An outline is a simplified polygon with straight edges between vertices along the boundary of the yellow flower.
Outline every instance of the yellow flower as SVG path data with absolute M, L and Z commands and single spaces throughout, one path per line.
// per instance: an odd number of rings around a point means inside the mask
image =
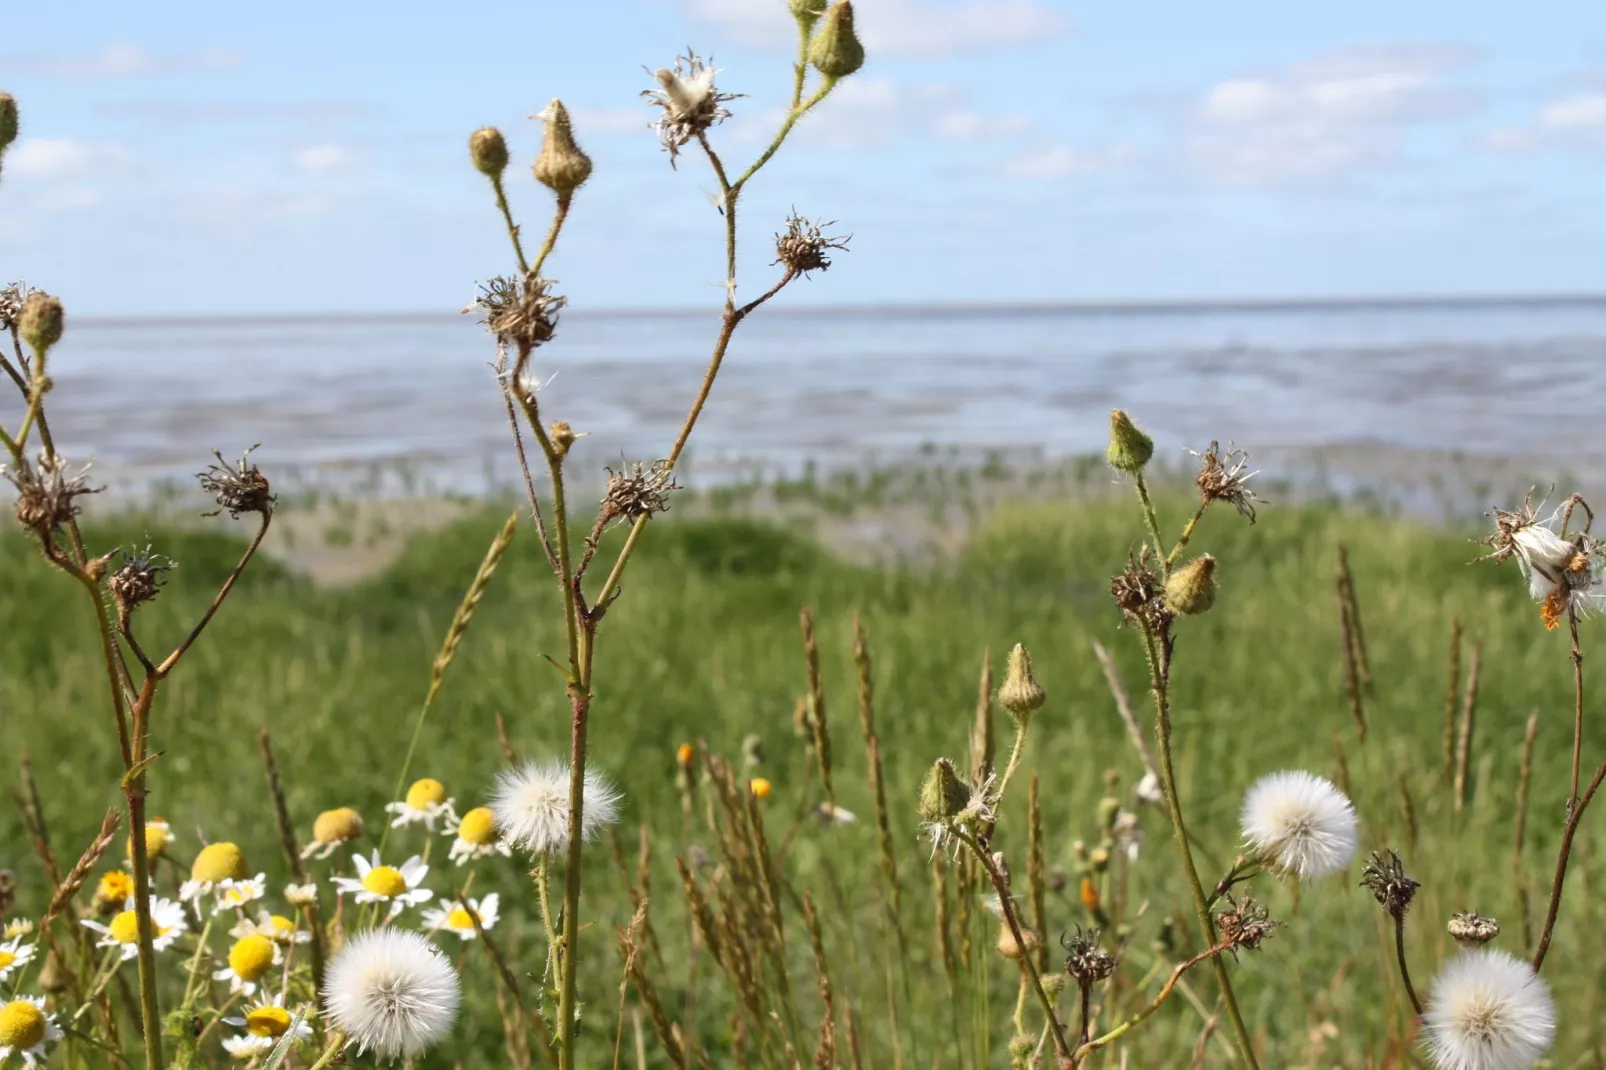
M 691 743 L 682 743 L 677 750 L 677 763 L 681 768 L 689 767 L 695 757 L 695 749 Z
M 768 798 L 772 792 L 772 784 L 768 779 L 761 777 L 754 777 L 749 782 L 749 789 L 753 796 L 760 799 Z
M 449 824 L 455 817 L 453 806 L 454 800 L 448 796 L 446 788 L 440 781 L 430 778 L 423 778 L 414 782 L 409 788 L 403 800 L 388 803 L 385 808 L 387 812 L 396 815 L 390 827 L 397 827 L 416 822 L 423 823 L 430 832 L 435 831 L 435 822 L 444 816 Z
M 282 960 L 282 954 L 278 946 L 266 936 L 254 933 L 240 938 L 230 948 L 227 958 L 228 966 L 213 973 L 215 980 L 229 980 L 231 992 L 242 992 L 248 995 L 254 994 L 258 982 L 274 965 Z
M 153 818 L 145 824 L 145 846 L 147 858 L 154 859 L 162 855 L 173 839 L 168 822 L 160 818 Z M 133 842 L 131 834 L 124 843 L 127 856 L 131 859 L 133 852 Z
M 121 909 L 124 903 L 134 896 L 134 885 L 132 875 L 119 869 L 105 873 L 99 880 L 92 901 L 92 908 L 96 914 L 103 916 L 115 913 Z
M 348 806 L 321 812 L 315 820 L 313 828 L 313 842 L 301 852 L 303 860 L 310 857 L 326 858 L 342 844 L 357 839 L 363 834 L 364 824 L 360 814 Z
M 449 858 L 460 865 L 472 860 L 498 853 L 507 856 L 511 856 L 511 849 L 502 839 L 496 827 L 494 813 L 489 807 L 479 807 L 466 812 L 453 828 L 450 824 L 446 830 L 448 834 L 455 833 L 456 838 L 449 852 Z

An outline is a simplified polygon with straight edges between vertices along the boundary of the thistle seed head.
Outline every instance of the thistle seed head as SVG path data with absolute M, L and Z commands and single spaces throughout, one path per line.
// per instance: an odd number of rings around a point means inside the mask
M 521 283 L 511 278 L 499 276 L 482 285 L 480 294 L 469 308 L 479 307 L 485 314 L 482 320 L 498 340 L 522 350 L 531 350 L 551 340 L 555 334 L 558 312 L 566 305 L 566 298 L 549 293 L 555 280 L 529 276 Z
M 258 447 L 254 445 L 243 453 L 238 462 L 230 466 L 217 450 L 213 450 L 216 463 L 197 475 L 202 489 L 213 496 L 220 509 L 209 515 L 226 510 L 236 519 L 243 513 L 258 513 L 266 517 L 271 515 L 276 498 L 272 493 L 269 482 L 254 463 L 249 461 L 249 454 Z
M 1281 923 L 1269 919 L 1267 909 L 1246 895 L 1241 902 L 1235 902 L 1228 896 L 1229 908 L 1216 915 L 1217 927 L 1222 937 L 1233 951 L 1239 949 L 1256 950 L 1262 941 L 1274 933 Z
M 1421 884 L 1404 873 L 1400 857 L 1393 849 L 1385 851 L 1374 851 L 1363 869 L 1363 877 L 1360 884 L 1370 890 L 1389 915 L 1397 919 L 1403 918 Z
M 1448 924 L 1448 932 L 1462 947 L 1469 948 L 1481 947 L 1499 935 L 1500 929 L 1497 920 L 1491 917 L 1484 917 L 1472 912 L 1455 913 Z
M 668 460 L 659 460 L 646 467 L 638 461 L 628 469 L 616 473 L 610 468 L 605 494 L 600 504 L 604 524 L 620 518 L 634 519 L 667 511 L 669 507 L 669 495 L 679 488 Z
M 775 236 L 777 259 L 771 263 L 784 265 L 790 273 L 807 275 L 812 270 L 827 270 L 832 262 L 827 254 L 829 250 L 846 251 L 852 235 L 838 236 L 825 236 L 822 228 L 835 226 L 835 220 L 817 225 L 793 212 L 786 220 L 786 230 Z
M 1165 597 L 1166 587 L 1154 570 L 1150 551 L 1146 547 L 1140 553 L 1130 555 L 1128 567 L 1112 579 L 1111 594 L 1126 620 L 1140 624 L 1146 624 L 1159 633 L 1168 626 L 1174 613 L 1166 604 Z
M 668 153 L 673 167 L 680 149 L 713 126 L 731 116 L 725 104 L 741 95 L 720 92 L 713 83 L 717 72 L 710 63 L 705 63 L 689 49 L 686 55 L 676 57 L 674 69 L 660 68 L 652 73 L 659 87 L 641 92 L 653 106 L 663 110 L 655 126 L 662 146 Z
M 150 545 L 142 550 L 132 551 L 125 549 L 120 551 L 123 563 L 106 583 L 120 611 L 126 613 L 156 597 L 165 579 L 165 574 L 175 568 L 175 563 L 170 559 L 152 552 Z
M 1256 518 L 1254 505 L 1258 502 L 1265 504 L 1246 483 L 1256 472 L 1246 472 L 1248 454 L 1229 445 L 1226 457 L 1221 456 L 1218 442 L 1214 440 L 1203 454 L 1188 451 L 1200 459 L 1200 466 L 1194 480 L 1204 502 L 1223 501 L 1229 503 L 1252 524 Z
M 1077 980 L 1079 985 L 1085 988 L 1108 978 L 1113 974 L 1118 964 L 1117 957 L 1099 948 L 1101 932 L 1098 928 L 1085 930 L 1081 926 L 1077 926 L 1074 937 L 1063 932 L 1060 941 L 1067 954 L 1065 961 L 1065 972 Z
M 52 545 L 57 531 L 79 515 L 80 508 L 76 501 L 80 496 L 99 492 L 102 488 L 92 488 L 87 485 L 88 465 L 74 473 L 60 456 L 42 451 L 37 462 L 31 465 L 26 461 L 18 468 L 0 466 L 0 471 L 18 492 L 14 515 L 22 526 L 36 535 L 47 546 Z

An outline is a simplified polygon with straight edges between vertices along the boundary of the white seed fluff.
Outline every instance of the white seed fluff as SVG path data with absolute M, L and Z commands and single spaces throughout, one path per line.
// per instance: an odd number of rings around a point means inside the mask
M 1354 855 L 1358 840 L 1358 820 L 1351 801 L 1328 780 L 1303 771 L 1284 771 L 1262 777 L 1246 793 L 1240 818 L 1245 840 L 1271 864 L 1302 879 L 1317 878 L 1344 870 Z
M 563 762 L 531 763 L 500 774 L 490 805 L 498 828 L 507 840 L 536 854 L 555 853 L 567 847 L 568 838 L 570 765 Z M 585 776 L 581 826 L 582 840 L 588 840 L 617 820 L 621 796 L 601 774 L 588 769 Z
M 1548 987 L 1525 961 L 1502 951 L 1486 948 L 1461 953 L 1449 962 L 1434 980 L 1423 1017 L 1424 1043 L 1435 1066 L 1442 1070 L 1531 1070 L 1553 1042 L 1557 1024 L 1556 1010 Z
M 412 1057 L 444 1038 L 454 1022 L 461 999 L 460 979 L 446 955 L 421 933 L 388 927 L 358 933 L 334 957 L 327 968 L 322 997 L 331 1022 L 358 1046 L 359 1055 L 370 1048 L 382 1058 Z

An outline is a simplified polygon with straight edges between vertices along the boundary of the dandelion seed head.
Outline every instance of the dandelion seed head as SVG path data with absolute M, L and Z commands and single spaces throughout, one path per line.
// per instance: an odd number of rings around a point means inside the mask
M 1502 951 L 1484 949 L 1463 952 L 1449 962 L 1434 981 L 1423 1017 L 1424 1043 L 1434 1064 L 1440 1070 L 1531 1070 L 1554 1040 L 1557 1022 L 1556 1009 L 1548 987 L 1526 962 Z
M 1355 853 L 1358 839 L 1358 821 L 1351 801 L 1328 780 L 1303 771 L 1283 771 L 1260 778 L 1246 793 L 1241 814 L 1242 831 L 1247 842 L 1276 867 L 1307 880 L 1343 871 Z
M 533 762 L 500 774 L 491 804 L 497 826 L 509 841 L 535 854 L 555 852 L 566 847 L 568 839 L 570 766 L 563 762 Z M 589 839 L 617 820 L 621 796 L 602 775 L 593 770 L 586 770 L 581 828 L 582 839 Z
M 359 1053 L 372 1049 L 380 1058 L 413 1057 L 442 1039 L 451 1028 L 461 1000 L 461 982 L 446 956 L 425 936 L 408 930 L 388 927 L 357 934 L 332 958 L 327 970 L 322 997 L 331 1022 L 357 1045 Z

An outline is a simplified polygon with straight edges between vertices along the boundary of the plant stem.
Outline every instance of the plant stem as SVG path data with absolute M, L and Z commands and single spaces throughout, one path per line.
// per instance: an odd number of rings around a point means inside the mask
M 1577 804 L 1580 776 L 1584 701 L 1583 656 L 1578 637 L 1578 619 L 1576 610 L 1569 607 L 1569 625 L 1571 642 L 1570 653 L 1574 671 L 1575 697 L 1575 717 L 1570 786 L 1567 807 L 1569 815 Z
M 501 174 L 494 174 L 490 178 L 499 210 L 502 216 L 515 253 L 521 274 L 528 274 L 528 269 L 520 237 L 520 230 L 513 219 L 507 199 Z
M 572 200 L 572 192 L 558 195 L 555 214 L 544 241 L 527 273 L 538 277 L 546 259 L 552 251 L 558 236 L 565 222 Z
M 581 849 L 583 842 L 582 812 L 585 772 L 589 695 L 574 688 L 571 692 L 572 715 L 570 805 L 568 820 L 568 856 L 566 865 L 557 1039 L 559 1048 L 560 1070 L 572 1070 L 576 1066 L 574 1048 L 574 1017 L 579 903 L 581 887 Z
M 1395 949 L 1402 980 L 1407 994 L 1418 1017 L 1423 1015 L 1423 1007 L 1410 977 L 1404 945 L 1404 912 L 1394 914 Z
M 1177 965 L 1158 994 L 1151 1003 L 1120 1024 L 1098 1038 L 1081 1044 L 1072 1056 L 1071 1065 L 1076 1066 L 1094 1051 L 1115 1041 L 1154 1014 L 1168 998 L 1187 970 L 1207 958 L 1218 961 L 1220 954 L 1228 945 L 1224 942 L 1214 944 L 1197 955 Z
M 309 1070 L 324 1070 L 332 1064 L 345 1044 L 345 1036 L 337 1031 L 333 1036 L 328 1046 Z
M 1173 549 L 1166 559 L 1166 564 L 1168 568 L 1175 565 L 1181 556 L 1189 542 L 1193 533 L 1206 511 L 1210 503 L 1210 498 L 1204 498 L 1186 525 Z
M 1157 557 L 1162 551 L 1163 544 L 1161 540 L 1157 518 L 1146 479 L 1143 472 L 1140 470 L 1134 474 L 1134 481 L 1153 548 Z M 1170 558 L 1161 558 L 1160 563 L 1163 575 L 1169 576 L 1171 568 Z
M 1552 936 L 1559 911 L 1561 896 L 1574 837 L 1581 818 L 1606 776 L 1606 762 L 1597 769 L 1592 780 L 1568 818 L 1564 830 L 1551 892 L 1545 925 L 1533 961 L 1533 968 L 1537 973 L 1542 967 Z

